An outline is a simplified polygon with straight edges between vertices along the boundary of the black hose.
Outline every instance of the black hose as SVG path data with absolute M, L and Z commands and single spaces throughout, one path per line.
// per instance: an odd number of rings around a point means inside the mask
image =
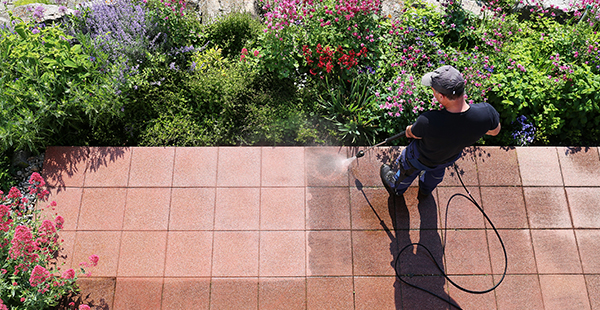
M 490 219 L 468 190 L 465 185 L 455 164 L 454 168 L 464 189 L 467 192 L 468 196 L 458 192 L 449 198 L 446 208 L 446 221 L 449 206 L 451 201 L 454 197 L 461 196 L 466 198 L 477 207 L 484 216 L 486 220 L 491 226 L 497 237 L 502 247 L 504 255 L 504 270 L 501 278 L 497 284 L 488 289 L 479 291 L 467 289 L 457 284 L 449 278 L 449 276 L 444 272 L 442 267 L 436 262 L 432 253 L 426 246 L 420 243 L 411 243 L 400 250 L 396 257 L 394 267 L 396 276 L 401 282 L 430 294 L 435 297 L 448 303 L 452 306 L 458 309 L 462 309 L 461 307 L 450 301 L 428 290 L 403 280 L 398 271 L 398 263 L 400 259 L 400 255 L 407 249 L 416 246 L 423 247 L 431 257 L 432 260 L 443 276 L 446 280 L 457 288 L 465 292 L 473 294 L 482 294 L 490 292 L 496 289 L 503 281 L 507 272 L 507 251 L 498 231 Z M 444 240 L 446 240 L 447 227 L 444 227 Z M 442 246 L 442 257 L 444 254 L 445 246 Z

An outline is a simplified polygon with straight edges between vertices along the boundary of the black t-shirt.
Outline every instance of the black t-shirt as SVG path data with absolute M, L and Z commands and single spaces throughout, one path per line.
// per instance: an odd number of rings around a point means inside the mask
M 490 130 L 497 128 L 499 121 L 499 114 L 490 104 L 486 103 L 471 104 L 467 111 L 458 113 L 452 113 L 445 110 L 428 111 L 419 116 L 417 120 L 413 125 L 411 130 L 414 135 L 422 138 L 415 141 L 417 149 L 420 154 L 419 161 L 425 165 L 432 167 L 449 162 L 461 153 L 464 147 L 470 146 L 476 142 Z

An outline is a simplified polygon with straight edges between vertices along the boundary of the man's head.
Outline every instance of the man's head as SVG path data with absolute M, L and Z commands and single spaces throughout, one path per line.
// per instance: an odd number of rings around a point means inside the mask
M 452 101 L 464 95 L 464 86 L 465 82 L 460 72 L 452 66 L 446 65 L 424 75 L 422 79 L 422 84 L 431 87 L 436 91 L 442 94 Z

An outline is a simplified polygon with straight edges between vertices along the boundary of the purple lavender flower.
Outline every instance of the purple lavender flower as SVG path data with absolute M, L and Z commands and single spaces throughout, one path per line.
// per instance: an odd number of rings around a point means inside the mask
M 42 6 L 37 6 L 34 11 L 33 13 L 33 17 L 37 20 L 39 21 L 43 19 L 44 17 L 45 8 Z

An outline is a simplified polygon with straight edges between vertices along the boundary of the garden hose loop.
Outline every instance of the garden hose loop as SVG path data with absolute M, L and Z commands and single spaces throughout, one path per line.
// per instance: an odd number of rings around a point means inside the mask
M 462 309 L 462 308 L 450 300 L 444 298 L 426 289 L 408 282 L 402 278 L 402 276 L 398 270 L 398 263 L 403 252 L 409 248 L 417 247 L 419 246 L 425 249 L 428 254 L 435 265 L 440 271 L 442 276 L 450 283 L 457 288 L 462 291 L 473 294 L 484 294 L 495 290 L 503 281 L 507 273 L 507 253 L 505 245 L 496 227 L 480 205 L 476 201 L 466 187 L 461 177 L 456 165 L 453 166 L 462 186 L 468 194 L 456 193 L 450 197 L 447 203 L 445 220 L 447 221 L 447 218 L 449 206 L 453 198 L 460 196 L 464 197 L 477 207 L 491 226 L 499 241 L 502 247 L 504 258 L 504 268 L 502 276 L 498 282 L 490 288 L 483 290 L 471 290 L 463 287 L 454 282 L 444 271 L 442 266 L 436 261 L 431 251 L 424 245 L 420 243 L 411 243 L 402 248 L 396 256 L 394 266 L 396 276 L 398 280 L 412 287 L 423 291 L 430 294 L 435 297 L 448 303 L 452 306 L 458 309 Z M 444 244 L 442 244 L 442 256 L 444 256 L 447 225 L 444 225 L 443 232 L 444 230 Z

